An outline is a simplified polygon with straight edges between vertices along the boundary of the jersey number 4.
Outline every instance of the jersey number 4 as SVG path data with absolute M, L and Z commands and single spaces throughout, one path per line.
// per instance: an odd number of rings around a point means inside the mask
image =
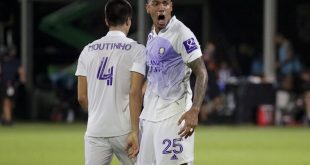
M 112 85 L 113 79 L 113 65 L 111 68 L 106 68 L 107 60 L 108 62 L 108 57 L 103 57 L 100 63 L 100 64 L 97 74 L 97 79 L 102 80 L 107 80 L 107 85 L 110 86 Z M 107 73 L 105 75 L 105 70 L 107 69 Z

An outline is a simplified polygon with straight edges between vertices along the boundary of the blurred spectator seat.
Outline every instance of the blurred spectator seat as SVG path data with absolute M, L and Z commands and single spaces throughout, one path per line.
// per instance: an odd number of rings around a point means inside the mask
M 266 105 L 264 104 L 274 105 L 275 103 L 275 91 L 273 85 L 274 84 L 266 83 L 254 83 L 247 80 L 242 80 L 236 83 L 228 83 L 226 87 L 226 96 L 229 96 L 233 98 L 230 102 L 235 102 L 233 103 L 229 103 L 229 102 L 226 104 L 236 105 L 232 107 L 234 108 L 234 110 L 233 110 L 236 124 L 237 123 L 255 123 L 256 121 L 257 110 L 260 105 Z

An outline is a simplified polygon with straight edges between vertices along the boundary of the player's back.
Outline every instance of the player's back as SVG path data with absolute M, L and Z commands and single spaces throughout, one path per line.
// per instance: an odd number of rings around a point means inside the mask
M 104 37 L 95 41 L 85 47 L 82 53 L 84 52 L 84 60 L 86 65 L 88 93 L 88 112 L 89 110 L 88 126 L 86 134 L 90 136 L 101 137 L 117 136 L 128 133 L 130 130 L 129 100 L 130 80 L 130 73 L 131 69 L 137 61 L 137 54 L 144 54 L 145 47 L 128 38 L 121 32 L 114 31 L 109 33 Z M 142 58 L 140 63 L 143 63 Z

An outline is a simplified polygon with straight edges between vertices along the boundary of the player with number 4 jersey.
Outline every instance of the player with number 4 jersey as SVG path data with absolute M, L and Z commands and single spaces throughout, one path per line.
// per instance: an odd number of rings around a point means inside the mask
M 126 37 L 128 33 L 131 23 L 132 8 L 127 0 L 109 0 L 105 7 L 105 11 L 106 23 L 109 28 L 109 32 L 103 37 L 85 46 L 79 57 L 76 73 L 78 77 L 78 99 L 83 109 L 88 111 L 88 118 L 87 129 L 85 135 L 85 164 L 90 165 L 103 165 L 110 164 L 113 155 L 114 153 L 123 165 L 131 165 L 134 163 L 131 158 L 135 157 L 139 150 L 138 136 L 139 134 L 139 116 L 141 111 L 142 99 L 142 88 L 145 72 L 145 47 L 133 40 Z

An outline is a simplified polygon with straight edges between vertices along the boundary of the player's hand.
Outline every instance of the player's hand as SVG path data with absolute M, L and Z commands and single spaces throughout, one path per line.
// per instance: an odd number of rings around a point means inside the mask
M 137 155 L 139 151 L 139 145 L 138 136 L 138 132 L 131 132 L 128 137 L 127 139 L 127 143 L 125 149 L 127 152 L 129 158 L 135 158 Z
M 197 126 L 198 122 L 199 108 L 192 107 L 189 111 L 185 112 L 181 117 L 178 122 L 178 125 L 180 125 L 184 119 L 184 124 L 183 126 L 178 133 L 181 137 L 185 137 L 185 139 L 193 134 L 194 131 L 196 126 Z

